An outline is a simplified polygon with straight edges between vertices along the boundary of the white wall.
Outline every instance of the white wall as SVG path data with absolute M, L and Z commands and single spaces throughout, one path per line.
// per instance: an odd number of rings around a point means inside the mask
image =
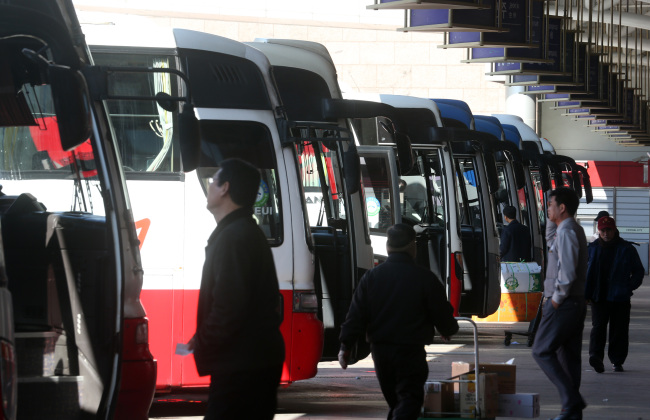
M 337 67 L 342 89 L 352 91 L 407 95 L 434 98 L 451 98 L 466 101 L 475 114 L 505 113 L 505 89 L 502 84 L 486 81 L 484 64 L 461 64 L 467 49 L 441 49 L 437 46 L 443 43 L 443 35 L 434 33 L 406 33 L 396 31 L 404 22 L 404 11 L 377 11 L 365 9 L 373 0 L 331 0 L 327 1 L 291 0 L 265 0 L 227 1 L 184 0 L 180 2 L 168 0 L 76 0 L 74 3 L 81 22 L 103 25 L 137 26 L 144 32 L 147 27 L 184 28 L 216 34 L 244 42 L 260 37 L 301 39 L 323 43 L 328 48 Z

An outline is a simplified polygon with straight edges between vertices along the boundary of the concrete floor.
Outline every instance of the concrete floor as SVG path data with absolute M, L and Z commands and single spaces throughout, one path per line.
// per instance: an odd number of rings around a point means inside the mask
M 643 285 L 633 296 L 630 330 L 630 350 L 624 373 L 613 373 L 606 359 L 606 372 L 598 375 L 589 365 L 587 352 L 591 322 L 588 312 L 583 338 L 583 370 L 581 391 L 589 406 L 584 412 L 584 419 L 595 420 L 615 419 L 634 420 L 650 419 L 650 279 L 646 277 Z M 319 373 L 315 379 L 294 383 L 288 388 L 278 390 L 279 404 L 276 420 L 309 419 L 386 419 L 387 409 L 375 377 L 371 358 L 367 358 L 344 371 L 334 362 L 324 362 L 319 365 Z M 529 323 L 479 323 L 479 356 L 482 363 L 501 363 L 513 358 L 517 368 L 517 392 L 532 392 L 540 394 L 541 418 L 553 417 L 560 412 L 560 401 L 556 389 L 539 369 L 531 355 L 531 349 L 526 346 L 526 337 L 513 336 L 513 342 L 507 348 L 504 344 L 504 330 L 526 331 Z M 205 395 L 195 394 L 158 397 L 150 413 L 151 419 L 200 419 L 205 407 Z M 451 361 L 460 360 L 471 361 L 471 356 L 445 356 L 434 357 L 429 363 L 431 380 L 444 379 L 451 375 Z M 430 351 L 448 350 L 465 351 L 473 345 L 472 330 L 465 325 L 448 345 L 431 346 Z M 241 419 L 255 419 L 254 406 Z M 254 394 L 254 383 L 250 391 Z

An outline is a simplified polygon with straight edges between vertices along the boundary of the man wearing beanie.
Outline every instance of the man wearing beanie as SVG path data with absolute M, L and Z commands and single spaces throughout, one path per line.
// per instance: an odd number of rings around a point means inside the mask
M 596 230 L 593 235 L 589 238 L 588 237 L 589 242 L 593 242 L 599 238 L 599 233 L 597 227 L 598 222 L 601 218 L 606 217 L 610 217 L 610 215 L 608 211 L 600 211 L 594 219 L 594 226 Z
M 592 330 L 590 335 L 589 362 L 596 372 L 600 373 L 604 372 L 604 351 L 607 338 L 607 327 L 609 323 L 609 339 L 608 356 L 615 372 L 624 372 L 623 365 L 628 354 L 631 299 L 633 293 L 642 283 L 645 270 L 637 252 L 633 245 L 620 237 L 614 219 L 610 217 L 603 217 L 598 220 L 599 238 L 588 245 L 589 259 L 585 295 L 591 304 Z
M 513 206 L 506 206 L 503 210 L 503 215 L 507 224 L 503 229 L 500 240 L 500 257 L 502 262 L 527 262 L 532 260 L 531 255 L 531 240 L 528 228 L 516 220 L 517 209 Z
M 389 406 L 388 419 L 418 419 L 424 398 L 424 384 L 429 374 L 424 345 L 433 343 L 435 328 L 443 338 L 447 339 L 458 331 L 458 325 L 453 315 L 453 308 L 446 298 L 445 291 L 440 281 L 430 270 L 417 264 L 415 260 L 416 252 L 415 232 L 411 226 L 401 223 L 390 227 L 387 232 L 387 260 L 364 274 L 356 290 L 340 334 L 341 347 L 339 361 L 343 369 L 347 368 L 351 348 L 356 341 L 364 337 L 370 344 L 377 377 L 383 394 Z

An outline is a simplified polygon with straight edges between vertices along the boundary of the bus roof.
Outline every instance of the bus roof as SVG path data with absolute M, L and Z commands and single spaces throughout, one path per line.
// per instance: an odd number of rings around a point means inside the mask
M 494 117 L 482 115 L 474 115 L 475 125 L 475 130 L 491 134 L 500 140 L 505 140 L 505 136 L 504 131 L 498 119 Z
M 289 67 L 306 70 L 319 75 L 327 84 L 331 98 L 342 98 L 341 91 L 338 82 L 336 68 L 328 51 L 323 45 L 313 42 L 307 41 L 280 39 L 272 39 L 258 38 L 254 42 L 244 43 L 259 50 L 265 54 L 272 66 Z
M 468 129 L 474 129 L 474 118 L 469 107 L 465 102 L 461 101 L 445 99 L 430 99 L 438 106 L 442 118 L 445 119 L 458 121 Z

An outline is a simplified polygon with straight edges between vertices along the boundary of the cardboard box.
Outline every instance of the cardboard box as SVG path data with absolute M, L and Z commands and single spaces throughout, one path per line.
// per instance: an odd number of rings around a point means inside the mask
M 540 416 L 539 394 L 535 393 L 521 393 L 517 394 L 500 394 L 498 398 L 498 408 L 497 417 L 535 418 Z
M 432 418 L 449 417 L 450 414 L 455 412 L 454 405 L 454 399 L 453 384 L 444 382 L 432 382 L 425 382 L 425 394 L 423 408 L 425 418 Z
M 530 262 L 526 263 L 501 263 L 501 293 L 516 293 L 539 292 L 543 291 L 543 285 L 541 277 L 541 268 L 536 262 Z
M 538 307 L 543 295 L 541 292 L 532 292 L 530 293 L 502 293 L 499 307 L 496 312 L 484 318 L 471 317 L 477 322 L 529 322 L 533 320 L 537 313 Z
M 492 418 L 496 417 L 498 410 L 498 378 L 496 373 L 479 373 L 479 384 L 480 392 L 478 400 L 480 412 L 480 418 Z M 476 383 L 470 382 L 460 382 L 460 414 L 462 418 L 475 418 L 476 410 Z M 475 374 L 464 374 L 460 376 L 460 380 L 474 380 Z
M 506 364 L 487 364 L 481 363 L 479 371 L 482 373 L 493 373 L 497 374 L 498 380 L 498 394 L 516 394 L 516 365 Z M 456 377 L 460 375 L 474 370 L 474 363 L 464 362 L 460 362 L 452 362 L 452 371 L 451 376 Z

